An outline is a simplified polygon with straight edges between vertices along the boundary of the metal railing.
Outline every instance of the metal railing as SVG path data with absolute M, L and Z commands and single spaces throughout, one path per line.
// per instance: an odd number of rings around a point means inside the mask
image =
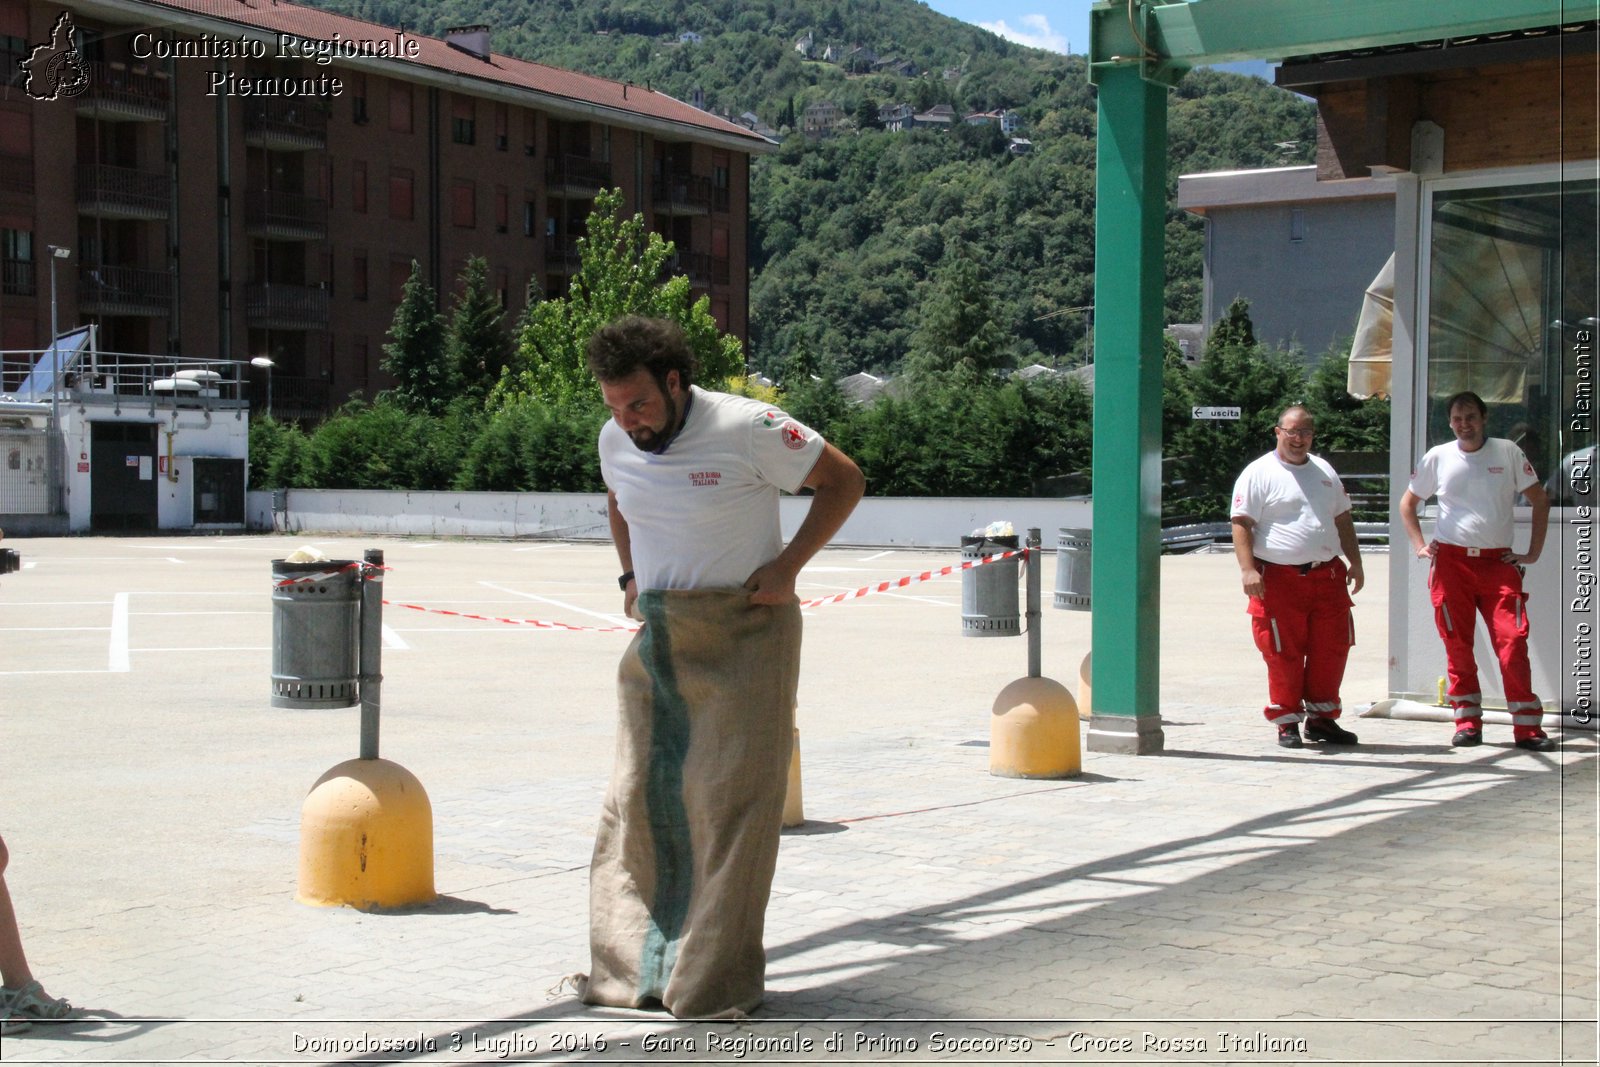
M 665 175 L 652 180 L 652 198 L 657 212 L 669 214 L 706 214 L 711 210 L 713 199 L 713 184 L 710 178 L 691 175 Z
M 154 270 L 124 266 L 97 265 L 80 267 L 78 283 L 78 303 L 80 312 L 97 314 L 170 315 L 174 291 L 173 274 L 168 270 Z
M 297 330 L 325 330 L 329 324 L 330 304 L 328 291 L 324 287 L 273 283 L 249 285 L 245 293 L 245 310 L 247 324 L 252 327 Z
M 730 277 L 730 265 L 728 259 L 695 252 L 676 252 L 666 264 L 664 271 L 668 276 L 685 275 L 693 285 L 704 287 L 711 285 L 728 285 Z
M 579 269 L 581 262 L 577 246 L 578 236 L 552 235 L 545 238 L 545 270 L 551 273 L 574 273 Z
M 549 192 L 556 195 L 574 192 L 591 195 L 611 185 L 611 168 L 609 163 L 570 155 L 549 157 L 546 162 L 546 183 Z
M 329 208 L 328 202 L 319 198 L 277 190 L 252 190 L 246 195 L 246 228 L 252 235 L 307 240 L 321 240 L 327 237 Z
M 328 110 L 303 98 L 287 99 L 260 99 L 250 101 L 246 107 L 244 117 L 246 143 L 256 147 L 293 150 L 321 150 L 327 145 Z
M 80 214 L 109 218 L 135 219 L 166 219 L 170 208 L 170 180 L 167 174 L 108 165 L 82 164 L 76 170 L 77 205 Z
M 36 268 L 34 263 L 30 260 L 7 258 L 0 262 L 0 292 L 12 296 L 36 296 Z
M 167 78 L 118 63 L 95 62 L 87 65 L 89 85 L 86 91 L 78 97 L 76 110 L 80 115 L 91 116 L 98 112 L 112 113 L 124 118 L 159 121 L 166 116 L 170 95 L 170 87 Z

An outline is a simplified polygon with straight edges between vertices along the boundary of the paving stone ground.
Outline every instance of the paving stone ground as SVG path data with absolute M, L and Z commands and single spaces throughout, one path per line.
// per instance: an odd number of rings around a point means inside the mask
M 1359 748 L 1279 750 L 1260 716 L 1265 671 L 1251 644 L 1230 557 L 1165 558 L 1161 691 L 1166 753 L 1142 758 L 1086 751 L 1076 778 L 1022 781 L 987 773 L 991 702 L 1026 669 L 1026 641 L 962 637 L 959 577 L 808 612 L 800 716 L 806 824 L 785 833 L 768 919 L 768 1003 L 746 1023 L 682 1023 L 657 1014 L 583 1008 L 563 979 L 586 968 L 587 859 L 611 757 L 612 675 L 625 635 L 516 626 L 410 610 L 401 604 L 604 628 L 619 608 L 609 546 L 511 542 L 156 537 L 12 540 L 26 567 L 0 585 L 0 825 L 13 855 L 8 877 L 35 973 L 83 1010 L 70 1022 L 2 1040 L 0 1060 L 19 1063 L 676 1062 L 897 1063 L 1595 1063 L 1596 734 L 1568 729 L 1557 753 L 1519 752 L 1501 725 L 1478 750 L 1451 749 L 1449 723 L 1354 717 L 1385 694 L 1385 568 L 1370 563 L 1344 695 Z M 307 540 L 337 559 L 386 550 L 382 755 L 415 773 L 432 799 L 437 902 L 385 914 L 295 903 L 301 801 L 323 770 L 357 754 L 358 712 L 270 708 L 270 561 Z M 803 577 L 802 596 L 842 591 L 951 562 L 936 553 L 830 548 Z M 1054 567 L 1044 560 L 1043 672 L 1076 690 L 1089 616 L 1048 609 Z

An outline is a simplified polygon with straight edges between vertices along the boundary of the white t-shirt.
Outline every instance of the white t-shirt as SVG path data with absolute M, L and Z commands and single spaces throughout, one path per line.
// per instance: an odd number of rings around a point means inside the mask
M 1422 500 L 1438 495 L 1439 513 L 1435 534 L 1437 540 L 1452 545 L 1473 548 L 1511 548 L 1514 531 L 1514 502 L 1519 493 L 1540 481 L 1519 446 L 1505 439 L 1486 438 L 1482 446 L 1474 452 L 1464 452 L 1455 440 L 1429 449 L 1412 475 L 1408 489 Z
M 1341 554 L 1335 519 L 1352 508 L 1342 482 L 1331 466 L 1318 456 L 1308 455 L 1306 463 L 1297 465 L 1286 462 L 1273 450 L 1249 464 L 1236 481 L 1230 516 L 1248 518 L 1253 521 L 1252 546 L 1256 558 L 1267 562 L 1286 565 L 1326 562 Z
M 598 436 L 602 476 L 629 528 L 632 564 L 639 590 L 739 588 L 756 569 L 774 559 L 783 549 L 778 506 L 778 491 L 798 492 L 825 448 L 822 436 L 780 411 L 753 399 L 691 387 L 692 400 L 684 427 L 660 455 L 639 450 L 614 420 L 607 420 Z

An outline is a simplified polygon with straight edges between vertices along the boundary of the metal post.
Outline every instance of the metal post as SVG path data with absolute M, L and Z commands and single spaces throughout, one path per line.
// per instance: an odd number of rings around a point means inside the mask
M 381 653 L 383 550 L 369 549 L 364 552 L 364 565 L 361 572 L 362 585 L 359 663 L 359 688 L 361 708 L 360 758 L 364 760 L 379 759 L 379 721 L 381 686 Z
M 51 392 L 51 435 L 49 451 L 49 489 L 52 508 L 59 514 L 65 512 L 63 485 L 64 450 L 59 415 L 60 364 L 57 289 L 57 261 L 71 257 L 71 249 L 61 246 L 47 245 L 50 255 L 51 307 L 51 341 L 50 346 L 52 365 Z
M 1041 580 L 1039 563 L 1041 559 L 1041 532 L 1039 528 L 1029 528 L 1026 541 L 1027 554 L 1025 558 L 1026 578 L 1026 605 L 1025 616 L 1028 640 L 1028 678 L 1038 678 L 1042 676 L 1042 661 L 1040 624 L 1041 620 Z

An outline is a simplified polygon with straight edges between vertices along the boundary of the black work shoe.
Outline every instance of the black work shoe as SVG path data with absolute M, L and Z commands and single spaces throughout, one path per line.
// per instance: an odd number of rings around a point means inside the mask
M 1517 739 L 1514 743 L 1517 748 L 1534 751 L 1551 751 L 1557 749 L 1557 743 L 1554 739 L 1542 734 Z
M 1278 745 L 1287 748 L 1302 748 L 1303 744 L 1297 723 L 1289 723 L 1278 726 Z
M 1358 743 L 1357 735 L 1340 727 L 1336 721 L 1323 717 L 1315 717 L 1307 720 L 1305 726 L 1305 738 L 1309 741 L 1324 742 L 1333 744 L 1354 745 Z
M 1457 730 L 1452 739 L 1452 747 L 1472 747 L 1482 744 L 1482 733 L 1478 727 L 1466 726 Z

